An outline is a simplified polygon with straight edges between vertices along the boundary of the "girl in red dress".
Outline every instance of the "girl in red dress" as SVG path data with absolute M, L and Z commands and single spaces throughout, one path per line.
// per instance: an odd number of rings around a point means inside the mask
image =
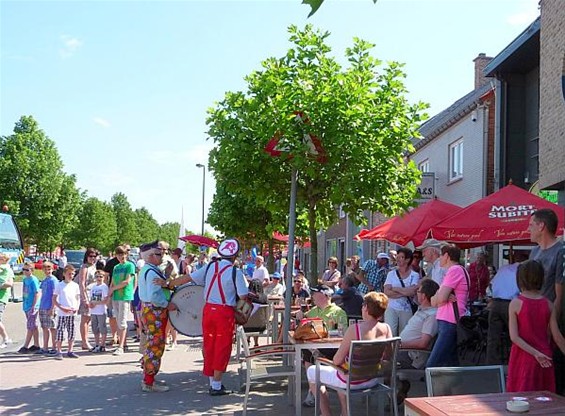
M 509 309 L 509 327 L 510 337 L 513 343 L 509 361 L 507 387 L 507 392 L 518 392 L 548 390 L 555 393 L 555 376 L 552 364 L 552 355 L 551 336 L 565 354 L 565 341 L 558 328 L 554 309 L 552 303 L 541 294 L 541 289 L 544 279 L 544 270 L 540 262 L 529 260 L 519 265 L 517 272 L 517 282 L 522 294 L 510 302 Z

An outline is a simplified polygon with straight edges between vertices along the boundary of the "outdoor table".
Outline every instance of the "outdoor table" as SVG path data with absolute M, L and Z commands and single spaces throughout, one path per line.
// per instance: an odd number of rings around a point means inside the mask
M 534 391 L 536 392 L 503 393 L 468 395 L 444 396 L 431 397 L 409 398 L 405 399 L 405 416 L 454 416 L 463 415 L 468 416 L 513 415 L 506 408 L 506 402 L 514 399 L 527 400 L 530 406 L 529 411 L 525 414 L 532 415 L 565 415 L 565 398 L 546 391 Z
M 279 329 L 279 323 L 283 322 L 285 309 L 285 305 L 274 305 L 273 310 L 273 318 L 272 339 L 272 343 L 276 343 L 278 339 Z M 291 311 L 295 311 L 301 308 L 299 307 L 301 306 L 291 305 Z
M 321 339 L 309 340 L 294 340 L 294 331 L 289 331 L 289 342 L 295 345 L 295 384 L 294 388 L 295 400 L 295 416 L 301 416 L 302 403 L 301 390 L 302 359 L 302 351 L 306 349 L 311 350 L 321 348 L 338 349 L 342 341 L 343 337 L 330 337 Z M 289 383 L 289 393 L 291 387 Z

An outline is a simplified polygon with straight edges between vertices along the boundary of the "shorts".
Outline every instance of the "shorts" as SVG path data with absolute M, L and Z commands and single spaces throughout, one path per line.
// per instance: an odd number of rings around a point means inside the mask
M 339 374 L 337 370 L 332 367 L 325 365 L 320 365 L 320 383 L 323 385 L 328 385 L 343 389 L 347 387 L 346 379 L 343 375 Z M 351 384 L 351 389 L 359 389 L 372 387 L 383 379 L 375 378 L 356 384 Z M 309 383 L 316 383 L 315 373 L 316 371 L 316 366 L 312 365 L 307 370 L 307 378 Z
M 74 340 L 75 336 L 75 316 L 74 315 L 70 316 L 58 316 L 57 326 L 56 341 L 64 341 L 64 336 L 65 328 L 67 331 L 67 336 L 69 342 Z
M 48 310 L 41 310 L 40 308 L 39 313 L 39 318 L 41 327 L 45 329 L 49 329 L 56 328 L 56 324 L 55 317 L 54 313 L 53 313 Z
M 106 314 L 100 315 L 91 314 L 91 326 L 93 334 L 99 334 L 106 335 L 107 333 L 106 318 Z
M 34 310 L 33 308 L 25 312 L 26 318 L 26 328 L 29 330 L 35 330 L 38 328 L 37 324 L 38 310 Z
M 127 312 L 131 301 L 114 301 L 113 299 L 112 304 L 113 312 L 115 315 L 117 322 L 117 327 L 122 330 L 127 329 Z
M 6 304 L 2 302 L 0 302 L 0 324 L 2 321 L 3 315 L 6 308 Z

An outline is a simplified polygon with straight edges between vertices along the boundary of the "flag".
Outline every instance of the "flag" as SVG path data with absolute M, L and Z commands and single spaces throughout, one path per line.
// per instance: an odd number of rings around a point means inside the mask
M 181 209 L 181 220 L 179 229 L 179 233 L 178 237 L 177 246 L 179 248 L 184 252 L 185 248 L 185 242 L 180 238 L 185 236 L 186 235 L 186 231 L 184 226 L 184 222 L 183 207 Z

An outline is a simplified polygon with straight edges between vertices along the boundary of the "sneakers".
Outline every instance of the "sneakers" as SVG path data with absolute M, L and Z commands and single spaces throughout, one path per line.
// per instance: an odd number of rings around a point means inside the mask
M 79 358 L 79 356 L 73 352 L 69 352 L 66 354 L 68 358 Z
M 119 347 L 115 349 L 113 353 L 114 356 L 119 356 L 124 354 L 124 350 L 120 347 Z
M 35 355 L 44 355 L 48 354 L 48 351 L 41 348 L 39 349 L 35 352 Z
M 52 356 L 56 359 L 59 360 L 63 360 L 63 356 L 62 353 L 58 352 L 57 352 Z
M 25 347 L 22 346 L 17 352 L 21 354 L 26 354 L 30 352 L 31 352 L 29 348 Z
M 157 392 L 157 393 L 161 392 L 165 392 L 169 391 L 169 387 L 165 385 L 161 385 L 157 384 L 149 385 L 142 382 L 141 385 L 141 390 L 144 392 Z
M 309 391 L 308 394 L 302 404 L 305 407 L 315 407 L 315 398 L 313 394 Z
M 2 342 L 1 344 L 0 342 L 0 349 L 3 349 L 7 348 L 7 344 L 6 342 Z
M 172 351 L 176 349 L 177 345 L 176 343 L 173 343 L 168 346 L 167 346 L 166 350 L 168 351 Z
M 98 345 L 96 345 L 96 346 L 90 349 L 89 352 L 96 353 L 102 352 L 100 351 L 101 347 Z
M 99 352 L 106 352 L 106 349 L 104 345 L 100 346 L 99 347 Z
M 209 395 L 212 396 L 219 396 L 228 395 L 232 393 L 231 391 L 226 389 L 224 385 L 222 385 L 220 390 L 217 390 L 213 389 L 210 387 L 209 391 Z
M 33 345 L 30 347 L 29 347 L 28 351 L 34 353 L 41 350 L 41 348 L 39 346 Z
M 52 356 L 57 354 L 57 350 L 52 348 L 48 349 L 45 353 L 45 354 L 50 355 Z

